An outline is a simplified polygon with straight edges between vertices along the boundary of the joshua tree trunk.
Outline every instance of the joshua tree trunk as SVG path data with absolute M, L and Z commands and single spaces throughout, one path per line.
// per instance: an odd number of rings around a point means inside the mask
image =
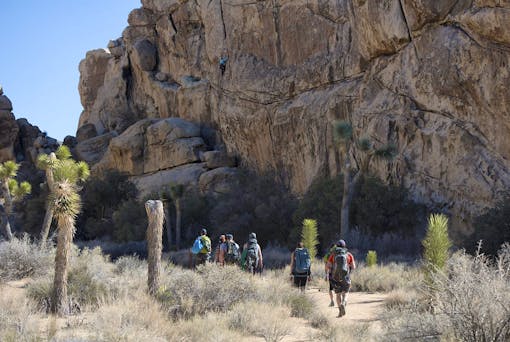
M 42 227 L 41 234 L 41 246 L 44 246 L 48 237 L 53 217 L 53 209 L 51 205 L 47 204 L 46 211 Z M 54 190 L 54 180 L 53 171 L 50 166 L 46 170 L 46 174 L 48 189 L 51 194 Z
M 7 240 L 12 240 L 13 236 L 10 225 L 9 218 L 3 205 L 0 204 L 0 221 L 1 231 Z
M 168 246 L 169 250 L 170 249 L 172 245 L 172 241 L 171 220 L 170 211 L 168 207 L 168 201 L 167 203 L 166 201 L 167 205 L 164 205 L 164 217 L 166 228 L 166 235 Z
M 51 304 L 51 311 L 60 315 L 64 315 L 68 313 L 69 309 L 67 290 L 68 267 L 70 250 L 73 237 L 75 219 L 71 216 L 63 216 L 58 219 L 58 226 L 57 249 L 55 259 L 55 271 L 53 293 Z
M 148 290 L 151 295 L 155 295 L 159 289 L 160 273 L 161 263 L 162 241 L 163 220 L 164 216 L 162 202 L 158 200 L 150 200 L 145 203 L 146 210 L 148 217 L 147 239 L 148 253 Z
M 344 239 L 349 231 L 349 213 L 354 193 L 355 188 L 362 174 L 361 170 L 358 171 L 351 181 L 350 174 L 350 162 L 347 156 L 344 168 L 343 192 L 341 210 L 341 227 L 340 236 Z
M 178 249 L 180 248 L 181 244 L 181 215 L 180 200 L 178 197 L 175 201 L 176 217 L 176 224 L 175 228 L 176 232 L 176 245 Z

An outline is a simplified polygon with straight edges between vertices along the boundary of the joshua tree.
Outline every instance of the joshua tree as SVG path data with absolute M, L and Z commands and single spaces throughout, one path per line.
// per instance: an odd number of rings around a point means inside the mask
M 55 191 L 55 186 L 57 182 L 61 182 L 65 179 L 74 184 L 85 181 L 90 174 L 88 165 L 84 162 L 75 162 L 71 157 L 71 153 L 67 146 L 63 145 L 57 149 L 56 153 L 44 154 L 39 155 L 37 163 L 39 168 L 45 170 L 46 174 L 47 184 L 50 195 Z M 41 245 L 45 244 L 48 236 L 54 214 L 53 215 L 52 206 L 48 204 L 45 215 L 41 232 Z
M 176 239 L 176 245 L 178 249 L 181 244 L 181 200 L 184 194 L 184 186 L 181 184 L 170 184 L 169 191 L 170 196 L 173 200 L 176 212 L 176 221 L 175 225 Z
M 14 179 L 20 166 L 13 161 L 6 161 L 0 165 L 0 183 L 1 197 L 3 200 L 3 204 L 0 203 L 0 221 L 1 229 L 8 240 L 11 240 L 13 237 L 10 224 L 10 217 L 13 207 L 13 202 L 20 200 L 26 195 L 31 192 L 31 185 L 26 181 L 19 183 Z
M 148 218 L 147 239 L 148 255 L 148 287 L 150 295 L 155 295 L 159 289 L 159 285 L 161 264 L 162 240 L 163 220 L 164 216 L 163 211 L 163 203 L 159 200 L 148 200 L 145 204 L 145 206 Z
M 361 177 L 368 172 L 371 162 L 374 158 L 381 159 L 390 160 L 394 158 L 396 154 L 396 148 L 391 144 L 378 148 L 374 148 L 369 138 L 355 139 L 352 126 L 351 124 L 345 121 L 338 121 L 334 123 L 334 138 L 339 148 L 344 160 L 341 170 L 343 174 L 343 192 L 341 210 L 340 234 L 343 238 L 349 229 L 349 212 L 355 188 Z M 360 159 L 354 159 L 354 163 L 350 160 L 353 156 L 350 149 L 353 145 L 357 147 L 360 152 Z M 352 165 L 356 164 L 356 168 Z
M 75 230 L 75 219 L 80 210 L 81 203 L 76 184 L 66 180 L 54 183 L 53 191 L 50 196 L 50 206 L 57 221 L 58 231 L 56 256 L 55 257 L 55 270 L 53 292 L 51 304 L 51 311 L 60 315 L 68 314 L 69 306 L 67 292 L 68 265 L 71 246 Z

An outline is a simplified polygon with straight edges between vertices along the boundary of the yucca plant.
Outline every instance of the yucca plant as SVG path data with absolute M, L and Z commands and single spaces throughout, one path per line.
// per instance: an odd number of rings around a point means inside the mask
M 358 139 L 355 136 L 353 128 L 349 122 L 343 121 L 336 121 L 333 126 L 333 133 L 334 139 L 343 157 L 343 164 L 341 170 L 343 174 L 343 192 L 341 208 L 340 229 L 340 234 L 343 238 L 349 229 L 349 211 L 353 196 L 355 187 L 361 177 L 367 173 L 374 158 L 382 160 L 392 160 L 396 155 L 397 150 L 394 145 L 388 144 L 379 148 L 375 148 L 369 138 L 365 137 Z M 351 149 L 353 145 L 360 151 L 361 156 L 360 160 L 356 163 L 357 168 L 353 168 L 351 160 L 352 156 Z
M 448 235 L 448 218 L 443 214 L 433 214 L 429 216 L 427 232 L 422 244 L 424 248 L 424 252 L 423 256 L 425 264 L 425 269 L 426 277 L 430 280 L 431 273 L 439 271 L 443 271 L 449 256 L 449 250 L 452 245 Z
M 318 233 L 317 224 L 316 220 L 310 219 L 304 219 L 303 222 L 302 232 L 301 236 L 302 240 L 304 246 L 308 251 L 312 260 L 316 257 L 317 253 L 317 246 L 319 242 L 318 239 Z
M 62 144 L 55 153 L 45 154 L 38 155 L 37 165 L 40 169 L 45 170 L 47 184 L 50 195 L 55 191 L 55 183 L 66 180 L 76 185 L 84 182 L 90 176 L 90 171 L 88 166 L 84 161 L 76 162 L 71 157 L 71 153 L 68 147 Z M 49 233 L 52 221 L 54 215 L 52 210 L 52 206 L 48 203 L 41 231 L 41 245 L 45 245 Z
M 31 185 L 26 181 L 19 183 L 15 178 L 20 165 L 12 161 L 6 161 L 0 165 L 0 180 L 1 196 L 3 199 L 3 204 L 0 204 L 0 221 L 1 228 L 7 240 L 11 240 L 13 236 L 10 223 L 10 216 L 12 213 L 13 207 L 13 203 L 22 199 L 23 197 L 31 192 Z
M 55 271 L 51 304 L 51 312 L 62 315 L 69 313 L 70 309 L 68 300 L 67 289 L 68 269 L 71 246 L 75 231 L 75 221 L 81 207 L 81 202 L 76 184 L 68 180 L 56 182 L 53 186 L 53 192 L 50 194 L 49 201 L 53 214 L 57 221 L 57 227 L 58 231 L 57 240 L 57 246 L 55 258 Z
M 367 267 L 372 267 L 377 265 L 377 254 L 375 250 L 369 250 L 367 253 L 365 260 Z

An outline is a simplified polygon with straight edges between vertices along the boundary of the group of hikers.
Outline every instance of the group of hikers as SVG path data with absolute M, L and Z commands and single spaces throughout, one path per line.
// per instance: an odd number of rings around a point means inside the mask
M 262 250 L 257 241 L 256 234 L 252 232 L 248 236 L 247 242 L 243 245 L 242 252 L 240 246 L 235 242 L 232 234 L 221 234 L 213 256 L 212 253 L 211 241 L 207 234 L 207 229 L 202 229 L 199 236 L 195 240 L 191 249 L 195 261 L 193 264 L 196 266 L 207 262 L 212 261 L 221 265 L 239 265 L 248 272 L 254 274 L 263 270 L 263 261 Z
M 190 252 L 194 255 L 195 266 L 211 261 L 223 265 L 239 265 L 245 270 L 253 274 L 263 271 L 263 262 L 262 251 L 255 233 L 249 233 L 247 242 L 243 245 L 242 252 L 239 245 L 235 242 L 232 234 L 221 234 L 215 250 L 212 254 L 211 240 L 207 235 L 207 229 L 202 229 L 199 236 L 195 240 Z M 356 268 L 354 256 L 348 251 L 345 240 L 339 240 L 331 245 L 323 259 L 325 267 L 325 279 L 329 284 L 330 307 L 335 307 L 334 299 L 336 294 L 336 303 L 339 310 L 338 317 L 343 317 L 346 313 L 347 298 L 351 285 L 350 272 Z M 311 279 L 311 258 L 309 252 L 304 246 L 303 242 L 299 242 L 291 255 L 290 270 L 294 285 L 303 292 L 306 287 L 307 281 Z

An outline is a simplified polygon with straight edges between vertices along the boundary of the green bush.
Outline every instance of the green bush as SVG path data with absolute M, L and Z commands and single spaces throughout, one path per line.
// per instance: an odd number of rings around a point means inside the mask
M 318 240 L 317 221 L 310 219 L 303 219 L 303 226 L 301 236 L 304 246 L 308 251 L 312 260 L 316 258 L 317 252 L 317 246 L 319 242 Z
M 427 276 L 434 272 L 444 270 L 449 254 L 449 250 L 452 244 L 448 236 L 448 219 L 445 215 L 439 214 L 432 214 L 429 218 L 429 222 L 426 236 L 422 242 L 424 249 L 424 255 L 425 269 Z
M 303 318 L 307 319 L 312 317 L 316 310 L 315 305 L 311 298 L 302 293 L 298 293 L 291 297 L 290 301 L 291 315 L 293 317 Z
M 377 265 L 377 255 L 376 251 L 372 250 L 369 250 L 367 253 L 365 260 L 367 266 L 370 267 Z

